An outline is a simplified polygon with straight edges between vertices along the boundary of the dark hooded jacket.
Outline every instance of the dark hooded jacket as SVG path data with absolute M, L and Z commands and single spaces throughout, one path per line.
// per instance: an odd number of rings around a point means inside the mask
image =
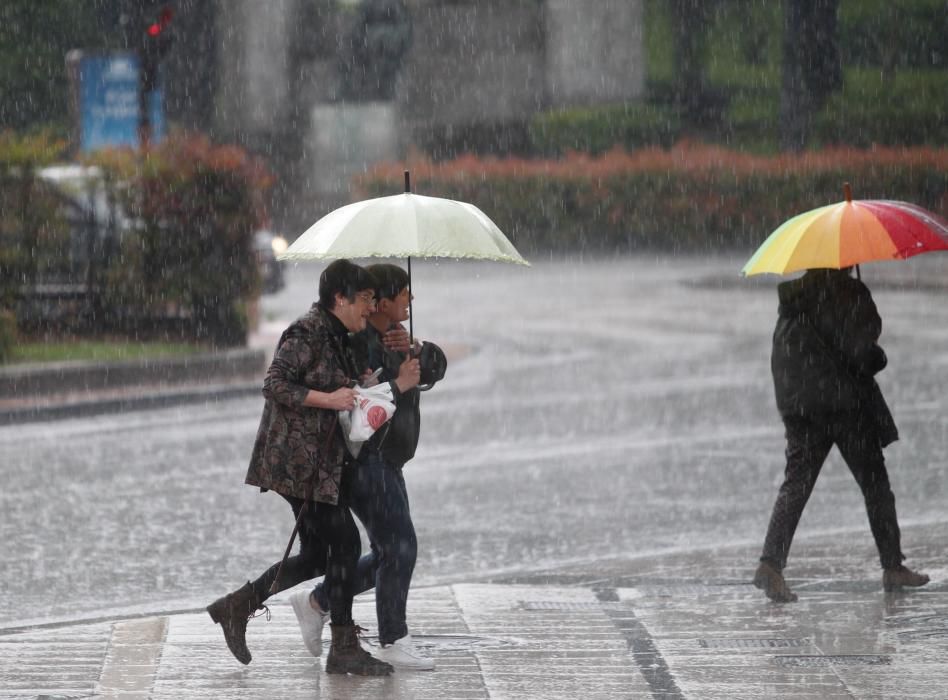
M 844 270 L 810 270 L 800 278 L 778 285 L 779 306 L 771 360 L 777 405 L 782 416 L 825 417 L 829 414 L 856 411 L 872 417 L 884 445 L 898 438 L 894 423 L 874 376 L 886 366 L 886 355 L 877 342 L 881 333 L 881 319 L 867 287 Z
M 390 421 L 367 441 L 360 454 L 379 453 L 386 463 L 400 468 L 414 456 L 420 433 L 420 391 L 417 387 L 404 392 L 399 392 L 395 383 L 404 354 L 385 348 L 381 333 L 369 323 L 365 330 L 353 336 L 353 346 L 359 366 L 373 370 L 383 368 L 378 381 L 390 383 L 397 408 Z M 431 342 L 424 342 L 419 358 L 421 373 L 420 386 L 431 386 L 443 378 L 446 371 L 447 361 L 441 348 Z

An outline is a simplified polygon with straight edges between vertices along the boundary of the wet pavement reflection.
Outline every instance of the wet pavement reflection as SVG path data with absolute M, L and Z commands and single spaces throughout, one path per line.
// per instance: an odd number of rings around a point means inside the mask
M 305 657 L 290 615 L 253 626 L 254 667 L 238 669 L 212 626 L 196 610 L 277 559 L 292 523 L 282 501 L 241 484 L 263 402 L 256 398 L 0 428 L 0 534 L 7 545 L 0 554 L 0 698 L 102 691 L 103 665 L 128 620 L 166 619 L 162 652 L 143 681 L 171 698 L 176 684 L 204 681 L 234 697 L 261 697 L 288 684 L 307 697 L 395 697 L 423 686 L 428 697 L 544 697 L 568 697 L 570 672 L 593 697 L 932 697 L 933 688 L 948 687 L 948 561 L 942 544 L 948 534 L 943 456 L 948 437 L 943 376 L 948 362 L 948 306 L 941 303 L 945 261 L 863 267 L 883 319 L 889 368 L 879 377 L 903 437 L 886 452 L 909 564 L 932 575 L 932 585 L 911 594 L 885 595 L 860 493 L 835 451 L 827 463 L 798 530 L 786 575 L 800 603 L 774 606 L 749 584 L 783 466 L 783 441 L 769 377 L 769 347 L 776 311 L 775 280 L 739 280 L 740 259 L 642 259 L 538 263 L 529 269 L 451 262 L 414 264 L 415 332 L 451 349 L 447 379 L 423 397 L 423 437 L 406 475 L 420 547 L 409 621 L 417 634 L 470 635 L 509 643 L 440 650 L 447 662 L 428 678 L 388 681 L 386 687 L 327 677 Z M 300 266 L 281 294 L 264 299 L 263 322 L 277 332 L 312 302 L 319 267 Z M 541 592 L 525 597 L 519 587 L 542 587 L 546 597 L 564 595 L 579 607 L 543 610 Z M 360 599 L 362 625 L 372 627 L 371 601 Z M 602 652 L 584 672 L 575 661 Z

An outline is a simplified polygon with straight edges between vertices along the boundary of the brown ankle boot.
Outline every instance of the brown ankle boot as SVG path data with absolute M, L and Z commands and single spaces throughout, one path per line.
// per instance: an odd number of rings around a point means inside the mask
M 922 586 L 928 583 L 930 579 L 928 575 L 918 573 L 902 565 L 896 567 L 884 570 L 883 577 L 883 583 L 884 591 L 889 592 L 905 587 L 917 587 Z
M 214 622 L 221 625 L 227 646 L 238 661 L 244 664 L 249 664 L 252 658 L 246 643 L 246 633 L 247 623 L 257 610 L 264 607 L 249 582 L 237 590 L 217 600 L 207 607 L 207 611 Z
M 358 633 L 361 629 L 353 623 L 345 625 L 337 625 L 331 622 L 332 641 L 325 667 L 326 673 L 341 674 L 349 673 L 354 675 L 369 676 L 380 676 L 389 675 L 393 670 L 392 666 L 375 658 L 368 652 L 361 648 L 358 637 Z
M 775 602 L 781 603 L 794 602 L 797 600 L 797 595 L 791 591 L 785 581 L 781 571 L 772 565 L 766 562 L 761 562 L 754 576 L 753 583 L 756 587 L 763 590 L 769 599 Z

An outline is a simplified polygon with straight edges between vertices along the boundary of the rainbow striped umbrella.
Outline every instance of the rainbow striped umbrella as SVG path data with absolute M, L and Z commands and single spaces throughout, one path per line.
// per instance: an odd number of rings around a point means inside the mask
M 839 269 L 871 261 L 901 259 L 936 250 L 948 250 L 948 222 L 934 213 L 907 202 L 884 200 L 852 200 L 850 185 L 846 183 L 844 187 L 845 201 L 815 209 L 788 220 L 770 235 L 743 267 L 742 274 L 746 276 L 763 273 L 785 274 L 806 269 L 821 268 Z

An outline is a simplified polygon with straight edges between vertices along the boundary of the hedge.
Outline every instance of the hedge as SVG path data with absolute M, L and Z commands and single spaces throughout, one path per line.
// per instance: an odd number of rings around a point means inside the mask
M 571 150 L 597 155 L 613 149 L 617 145 L 629 150 L 650 145 L 670 146 L 676 141 L 682 127 L 677 111 L 668 105 L 642 103 L 613 105 L 597 108 L 576 108 L 550 111 L 539 114 L 529 123 L 529 132 L 532 149 L 539 155 L 556 156 Z
M 53 162 L 63 154 L 66 148 L 65 142 L 57 139 L 48 130 L 24 136 L 8 130 L 0 132 L 0 307 L 12 308 L 13 301 L 21 285 L 32 283 L 37 276 L 62 266 L 61 248 L 65 222 L 57 217 L 55 196 L 47 185 L 34 176 L 37 170 Z
M 14 341 L 16 326 L 15 307 L 21 287 L 35 283 L 37 279 L 62 269 L 68 262 L 62 252 L 68 244 L 68 229 L 58 210 L 56 197 L 47 185 L 34 176 L 37 170 L 61 157 L 67 145 L 47 130 L 25 135 L 6 130 L 0 133 L 0 362 L 4 361 Z
M 103 305 L 105 314 L 133 319 L 160 318 L 177 314 L 183 319 L 184 333 L 194 340 L 220 346 L 242 345 L 245 341 L 250 307 L 259 292 L 260 279 L 253 246 L 253 233 L 263 227 L 267 218 L 265 194 L 273 179 L 263 163 L 239 147 L 215 145 L 202 136 L 177 133 L 149 151 L 145 159 L 128 149 L 102 153 L 95 160 L 116 186 L 115 192 L 134 224 L 134 231 L 124 234 L 118 255 L 112 257 L 104 278 Z
M 843 181 L 851 182 L 856 199 L 905 199 L 944 215 L 948 201 L 948 149 L 834 149 L 798 155 L 766 157 L 681 142 L 670 150 L 645 149 L 632 153 L 616 150 L 595 158 L 574 152 L 559 160 L 483 159 L 470 156 L 439 164 L 426 160 L 378 165 L 354 183 L 365 197 L 397 193 L 406 167 L 411 170 L 417 193 L 473 202 L 492 218 L 524 255 L 543 251 L 618 253 L 647 249 L 704 252 L 755 248 L 782 221 L 797 213 L 841 200 Z

